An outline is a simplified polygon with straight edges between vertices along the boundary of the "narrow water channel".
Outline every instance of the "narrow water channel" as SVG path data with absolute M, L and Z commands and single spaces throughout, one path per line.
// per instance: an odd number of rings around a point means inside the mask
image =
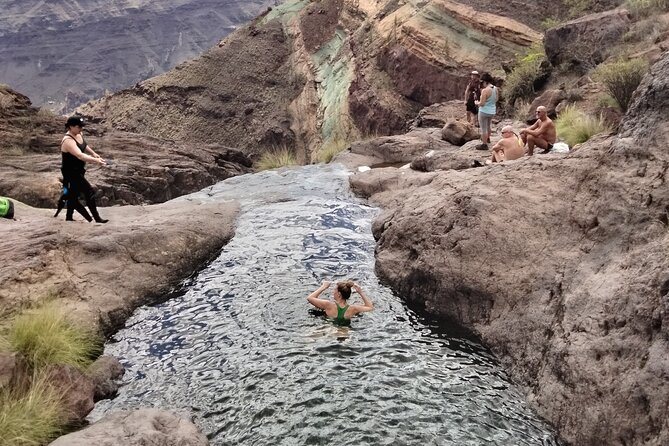
M 181 294 L 157 306 L 140 308 L 106 347 L 106 353 L 120 357 L 127 370 L 118 398 L 98 403 L 90 418 L 94 421 L 112 410 L 143 407 L 169 408 L 190 415 L 215 445 L 558 445 L 554 432 L 526 406 L 520 391 L 511 383 L 492 355 L 474 341 L 451 336 L 448 329 L 418 315 L 389 289 L 379 284 L 374 273 L 374 241 L 369 227 L 378 210 L 361 203 L 348 190 L 347 171 L 337 165 L 307 167 L 235 177 L 194 195 L 212 200 L 239 200 L 242 206 L 235 237 L 212 263 L 185 284 Z M 349 327 L 338 327 L 310 308 L 305 297 L 323 281 L 347 278 L 357 280 L 375 303 L 375 311 L 356 318 Z

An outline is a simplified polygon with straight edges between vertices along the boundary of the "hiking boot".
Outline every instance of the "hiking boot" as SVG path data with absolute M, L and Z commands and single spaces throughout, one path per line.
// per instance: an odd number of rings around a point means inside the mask
M 482 143 L 475 146 L 476 151 L 477 150 L 488 150 L 488 144 L 486 143 Z

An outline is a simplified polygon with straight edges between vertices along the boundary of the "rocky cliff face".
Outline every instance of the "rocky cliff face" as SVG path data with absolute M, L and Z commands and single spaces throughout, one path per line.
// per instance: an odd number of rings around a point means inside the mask
M 252 162 L 238 150 L 215 144 L 200 144 L 196 150 L 188 143 L 157 139 L 142 135 L 104 129 L 95 122 L 85 128 L 86 141 L 111 164 L 105 168 L 88 166 L 87 179 L 101 191 L 100 205 L 160 203 L 203 188 L 229 177 L 251 171 Z M 33 206 L 54 208 L 62 190 L 60 167 L 61 159 L 59 146 L 64 130 L 65 119 L 31 106 L 29 98 L 10 89 L 0 88 L 0 195 L 13 198 Z
M 80 108 L 84 114 L 98 117 L 110 127 L 196 143 L 216 142 L 239 148 L 250 154 L 282 147 L 295 148 L 305 162 L 323 144 L 338 140 L 352 140 L 368 134 L 401 132 L 422 105 L 461 97 L 470 69 L 492 70 L 534 42 L 541 41 L 541 34 L 520 21 L 475 10 L 466 5 L 447 0 L 415 1 L 351 1 L 337 0 L 299 1 L 293 0 L 276 7 L 244 28 L 235 32 L 199 58 L 181 65 L 169 72 Z M 539 10 L 528 0 L 523 18 L 537 17 Z
M 0 81 L 28 95 L 34 103 L 55 110 L 68 109 L 94 98 L 102 96 L 106 91 L 115 91 L 172 68 L 181 62 L 199 55 L 227 34 L 256 15 L 274 2 L 270 0 L 248 0 L 243 2 L 228 0 L 170 0 L 157 2 L 146 0 L 121 0 L 112 2 L 100 0 L 52 0 L 48 2 L 35 0 L 8 0 L 3 3 L 3 11 L 0 16 Z
M 669 236 L 669 189 L 666 182 L 669 165 L 667 118 L 669 111 L 669 53 L 665 53 L 641 84 L 618 137 L 600 137 L 567 156 L 550 155 L 476 169 L 421 173 L 394 170 L 354 175 L 352 183 L 386 208 L 374 225 L 377 248 L 377 274 L 409 300 L 474 331 L 499 355 L 513 375 L 528 387 L 530 399 L 571 445 L 669 445 Z

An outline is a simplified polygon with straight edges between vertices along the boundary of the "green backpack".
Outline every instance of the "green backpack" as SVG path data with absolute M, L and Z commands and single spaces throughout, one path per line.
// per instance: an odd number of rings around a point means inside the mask
M 0 197 L 0 217 L 11 219 L 14 217 L 14 205 L 12 201 L 7 198 Z

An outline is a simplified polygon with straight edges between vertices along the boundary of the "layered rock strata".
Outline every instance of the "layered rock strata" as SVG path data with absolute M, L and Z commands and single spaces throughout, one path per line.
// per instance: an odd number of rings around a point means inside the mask
M 143 132 L 152 136 L 196 143 L 216 143 L 239 148 L 252 157 L 259 153 L 285 147 L 295 150 L 305 162 L 323 144 L 339 140 L 352 141 L 362 136 L 402 133 L 421 106 L 461 97 L 470 69 L 491 70 L 542 38 L 540 33 L 513 19 L 475 10 L 469 6 L 447 0 L 415 1 L 350 2 L 341 0 L 299 1 L 293 0 L 280 5 L 231 35 L 201 57 L 160 76 L 145 81 L 132 88 L 108 96 L 79 109 L 85 114 L 98 117 L 108 126 L 126 131 Z

